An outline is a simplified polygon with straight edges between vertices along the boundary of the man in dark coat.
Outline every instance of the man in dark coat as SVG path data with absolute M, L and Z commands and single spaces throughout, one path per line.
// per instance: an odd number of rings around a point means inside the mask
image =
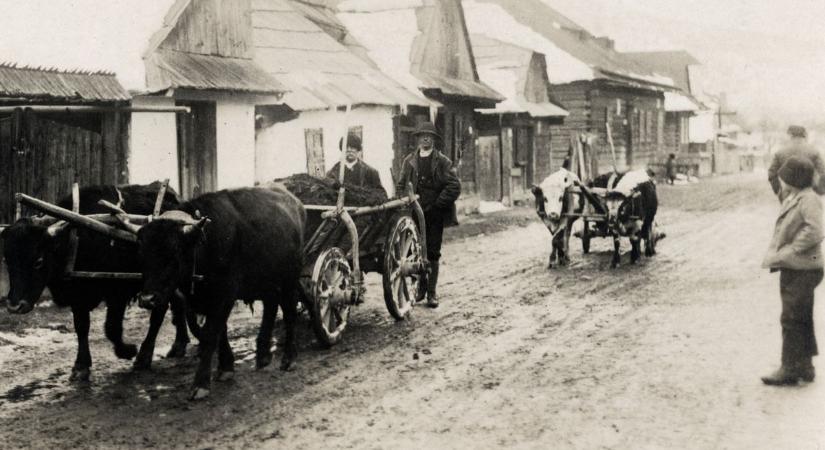
M 788 159 L 793 156 L 800 156 L 809 160 L 814 167 L 815 171 L 812 185 L 813 189 L 817 194 L 821 195 L 825 194 L 825 165 L 818 150 L 816 149 L 807 142 L 807 133 L 805 128 L 801 126 L 790 126 L 788 130 L 790 141 L 787 145 L 776 153 L 768 172 L 768 179 L 775 194 L 779 197 L 781 202 L 785 197 L 781 191 L 778 171 Z
M 382 185 L 378 171 L 362 161 L 362 143 L 360 138 L 354 134 L 349 134 L 347 138 L 347 144 L 344 177 L 344 183 L 374 189 L 380 189 L 386 193 Z M 326 177 L 336 180 L 339 179 L 340 162 L 337 162 L 327 174 Z M 339 148 L 343 148 L 343 138 L 339 142 Z
M 431 270 L 428 278 L 427 297 L 427 306 L 434 308 L 438 307 L 437 289 L 443 232 L 444 227 L 457 225 L 455 202 L 461 193 L 461 184 L 450 160 L 435 148 L 435 139 L 440 137 L 436 128 L 431 122 L 425 122 L 418 127 L 413 136 L 416 140 L 417 149 L 406 157 L 401 167 L 401 174 L 396 187 L 396 195 L 402 195 L 406 190 L 407 183 L 412 183 L 415 193 L 419 195 L 419 201 L 424 211 L 426 226 L 427 254 Z

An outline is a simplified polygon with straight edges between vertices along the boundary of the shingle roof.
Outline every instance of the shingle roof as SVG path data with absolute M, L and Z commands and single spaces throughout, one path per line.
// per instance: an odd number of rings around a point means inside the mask
M 497 104 L 495 108 L 489 109 L 480 109 L 479 112 L 486 114 L 513 113 L 528 113 L 534 117 L 564 117 L 568 115 L 567 111 L 551 102 L 549 96 L 549 82 L 546 77 L 546 69 L 541 63 L 544 59 L 544 55 L 531 50 L 509 44 L 474 33 L 471 37 L 475 59 L 481 79 L 505 96 L 505 100 Z M 537 75 L 543 78 L 542 82 L 545 86 L 545 91 L 533 94 L 531 99 L 526 96 L 528 79 L 532 75 Z M 538 70 L 539 74 L 531 73 Z
M 673 85 L 673 80 L 656 73 L 607 45 L 607 40 L 599 40 L 584 29 L 540 0 L 462 0 L 471 33 L 484 31 L 489 36 L 546 54 L 550 71 L 550 81 L 554 83 L 566 83 L 579 80 L 608 79 L 627 85 L 659 90 Z
M 337 19 L 314 7 L 314 3 L 285 0 L 253 0 L 252 22 L 253 30 L 254 60 L 270 74 L 283 83 L 290 91 L 283 100 L 295 110 L 323 109 L 350 104 L 403 105 L 429 105 L 428 101 L 416 91 L 411 91 L 376 69 L 374 65 L 358 56 L 346 46 L 319 27 L 316 21 L 335 27 Z
M 18 67 L 8 64 L 0 64 L 0 97 L 11 97 L 33 99 L 48 99 L 78 101 L 114 101 L 127 100 L 131 97 L 120 84 L 112 73 L 104 72 L 90 72 L 76 71 L 72 72 L 24 67 Z
M 158 91 L 170 88 L 183 88 L 205 90 L 223 90 L 252 93 L 269 94 L 285 92 L 286 88 L 279 82 L 251 60 L 239 58 L 230 58 L 208 55 L 204 55 L 160 49 L 152 52 L 147 57 L 147 62 L 158 72 L 149 78 L 153 80 L 147 88 L 151 91 Z
M 460 60 L 455 64 L 465 69 L 458 69 L 448 76 L 449 70 L 441 72 L 422 70 L 421 66 L 429 62 L 424 60 L 426 40 L 432 38 L 433 26 L 438 22 L 427 19 L 436 11 L 436 0 L 337 0 L 338 18 L 365 48 L 370 59 L 383 71 L 408 88 L 442 95 L 464 97 L 487 102 L 501 101 L 504 97 L 479 79 L 475 68 L 463 66 L 465 61 L 472 67 L 472 57 L 467 61 Z M 452 23 L 448 25 L 461 28 L 447 30 L 458 35 L 465 31 L 462 17 L 459 23 Z M 449 43 L 436 39 L 428 45 L 438 45 L 448 49 Z

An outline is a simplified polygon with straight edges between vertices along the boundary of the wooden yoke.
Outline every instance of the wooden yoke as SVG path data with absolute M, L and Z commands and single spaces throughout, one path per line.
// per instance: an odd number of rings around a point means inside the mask
M 169 178 L 166 178 L 162 183 L 160 188 L 156 199 L 152 216 L 154 217 L 158 217 L 161 211 L 164 198 L 168 188 L 169 182 Z
M 81 226 L 109 237 L 122 240 L 129 242 L 136 242 L 136 236 L 133 234 L 106 224 L 96 219 L 90 218 L 38 199 L 18 192 L 15 199 L 19 202 L 24 203 L 28 206 L 65 221 L 77 226 Z
M 64 275 L 73 272 L 75 266 L 79 244 L 77 229 L 73 227 L 69 232 L 69 257 L 64 271 Z M 76 181 L 72 187 L 72 212 L 79 214 L 80 200 L 79 185 Z

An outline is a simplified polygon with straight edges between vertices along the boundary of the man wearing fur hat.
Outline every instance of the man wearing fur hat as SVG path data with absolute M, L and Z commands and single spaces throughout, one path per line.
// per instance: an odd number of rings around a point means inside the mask
M 792 156 L 798 156 L 806 158 L 812 163 L 815 172 L 812 186 L 814 191 L 820 195 L 825 194 L 825 165 L 818 150 L 816 149 L 807 142 L 807 132 L 805 128 L 801 126 L 793 125 L 788 128 L 788 134 L 790 138 L 790 142 L 783 148 L 776 153 L 768 172 L 768 178 L 773 190 L 779 197 L 780 201 L 783 201 L 778 175 L 778 171 L 787 160 Z
M 773 237 L 762 266 L 780 274 L 780 294 L 782 305 L 781 323 L 783 343 L 780 368 L 772 374 L 761 378 L 764 383 L 770 385 L 795 385 L 800 381 L 813 382 L 815 374 L 812 358 L 818 354 L 813 321 L 814 291 L 823 279 L 823 257 L 821 245 L 823 238 L 823 210 L 820 197 L 811 189 L 815 175 L 814 166 L 807 157 L 794 155 L 789 157 L 776 172 L 780 186 L 780 196 L 783 200 Z
M 374 189 L 380 189 L 386 193 L 382 185 L 378 171 L 362 161 L 362 144 L 361 140 L 357 135 L 350 133 L 347 138 L 347 146 L 345 160 L 344 183 Z M 326 177 L 336 180 L 339 178 L 340 162 L 337 162 L 327 174 Z M 339 142 L 339 149 L 343 148 L 343 138 Z
M 396 194 L 401 195 L 405 192 L 407 183 L 412 183 L 415 193 L 419 195 L 419 202 L 424 211 L 426 226 L 427 254 L 431 269 L 428 277 L 427 302 L 428 307 L 437 308 L 439 303 L 436 290 L 439 274 L 443 229 L 457 224 L 455 203 L 461 192 L 461 185 L 450 160 L 435 147 L 436 138 L 441 138 L 436 128 L 430 121 L 420 125 L 413 135 L 417 144 L 417 150 L 406 157 L 401 167 L 401 174 L 396 189 Z

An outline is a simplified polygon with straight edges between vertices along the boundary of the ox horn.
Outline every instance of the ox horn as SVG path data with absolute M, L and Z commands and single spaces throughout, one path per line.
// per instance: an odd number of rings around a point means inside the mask
M 98 204 L 110 210 L 115 217 L 123 226 L 126 230 L 136 235 L 141 227 L 132 223 L 129 218 L 125 211 L 123 211 L 120 207 L 102 199 L 98 201 Z
M 61 220 L 47 227 L 47 234 L 52 237 L 54 237 L 58 234 L 70 224 L 67 221 Z
M 204 217 L 199 220 L 193 224 L 188 224 L 184 225 L 183 230 L 183 234 L 186 235 L 191 233 L 195 231 L 201 230 L 212 221 L 208 217 Z
M 33 225 L 48 227 L 58 222 L 58 219 L 50 216 L 33 216 L 28 218 Z

